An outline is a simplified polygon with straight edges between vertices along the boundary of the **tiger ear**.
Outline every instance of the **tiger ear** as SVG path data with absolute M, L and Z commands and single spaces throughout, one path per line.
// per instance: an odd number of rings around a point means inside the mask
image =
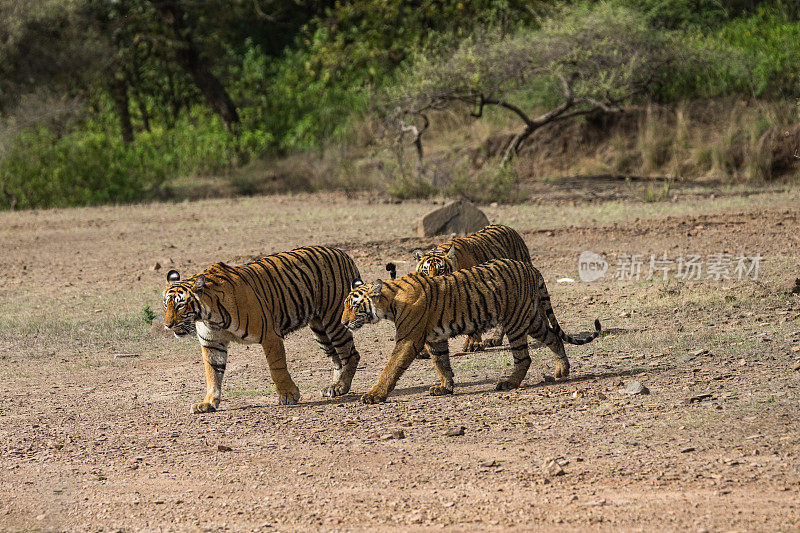
M 370 296 L 373 297 L 378 297 L 380 296 L 383 283 L 380 279 L 377 279 L 373 284 L 372 291 L 371 289 Z
M 448 250 L 447 253 L 448 258 L 452 260 L 456 259 L 455 258 L 455 249 L 454 245 L 451 245 Z
M 167 283 L 171 282 L 180 281 L 180 275 L 178 271 L 173 269 L 167 273 L 166 277 Z
M 413 251 L 413 255 L 416 261 L 419 262 L 423 256 L 423 255 L 422 251 L 417 249 Z
M 205 285 L 205 280 L 206 282 L 204 275 L 201 274 L 196 277 L 195 282 L 193 288 L 196 291 L 201 291 Z
M 357 278 L 353 280 L 351 288 L 353 290 L 360 286 L 364 284 L 364 282 L 360 279 Z

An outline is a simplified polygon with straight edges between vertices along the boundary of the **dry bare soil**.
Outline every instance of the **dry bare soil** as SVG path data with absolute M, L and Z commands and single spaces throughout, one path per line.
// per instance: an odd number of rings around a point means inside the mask
M 427 388 L 437 377 L 430 361 L 416 360 L 385 405 L 363 406 L 357 400 L 376 378 L 393 346 L 393 325 L 384 322 L 355 333 L 363 361 L 349 396 L 323 400 L 318 392 L 330 377 L 329 365 L 306 328 L 286 339 L 289 367 L 304 396 L 298 406 L 279 406 L 259 347 L 232 346 L 219 412 L 190 415 L 189 406 L 203 396 L 204 380 L 197 342 L 152 334 L 142 312 L 147 305 L 158 313 L 166 269 L 194 273 L 219 260 L 234 263 L 305 244 L 337 245 L 352 254 L 366 279 L 380 277 L 386 260 L 410 260 L 412 251 L 444 240 L 413 238 L 411 221 L 434 206 L 429 202 L 390 203 L 331 195 L 280 196 L 127 207 L 0 213 L 0 420 L 0 528 L 7 530 L 456 530 L 798 530 L 800 526 L 800 428 L 797 421 L 800 404 L 800 297 L 789 292 L 800 271 L 800 194 L 797 190 L 708 195 L 681 194 L 666 202 L 644 203 L 635 198 L 606 199 L 574 190 L 534 205 L 486 207 L 489 219 L 520 230 L 548 284 L 557 317 L 568 332 L 584 333 L 599 316 L 607 333 L 588 346 L 567 346 L 573 373 L 564 383 L 543 380 L 553 369 L 552 355 L 540 346 L 522 389 L 495 393 L 494 384 L 512 365 L 507 348 L 453 356 L 458 389 L 452 397 L 428 397 Z M 680 255 L 726 253 L 762 256 L 758 280 L 646 279 L 650 253 L 674 259 Z M 577 257 L 584 249 L 603 254 L 611 264 L 608 276 L 592 283 L 556 283 L 563 276 L 578 280 Z M 645 261 L 640 281 L 613 279 L 617 254 L 643 254 Z M 626 395 L 619 390 L 635 379 L 650 389 L 650 395 Z M 545 468 L 553 459 L 562 467 L 561 476 Z M 453 339 L 450 350 L 457 353 L 463 339 Z M 447 436 L 449 429 L 462 427 L 463 435 Z M 401 274 L 413 267 L 399 262 Z

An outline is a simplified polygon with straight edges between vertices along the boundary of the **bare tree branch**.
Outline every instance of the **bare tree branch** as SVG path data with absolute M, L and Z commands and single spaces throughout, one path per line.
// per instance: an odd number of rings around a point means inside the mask
M 405 113 L 420 116 L 423 120 L 423 124 L 421 128 L 417 128 L 417 126 L 407 123 L 401 119 L 400 121 L 401 137 L 404 133 L 408 132 L 412 133 L 414 137 L 412 143 L 416 148 L 418 160 L 418 170 L 421 171 L 423 164 L 423 158 L 424 156 L 422 143 L 421 139 L 423 134 L 427 129 L 430 123 L 427 115 L 421 112 L 414 112 L 412 113 Z

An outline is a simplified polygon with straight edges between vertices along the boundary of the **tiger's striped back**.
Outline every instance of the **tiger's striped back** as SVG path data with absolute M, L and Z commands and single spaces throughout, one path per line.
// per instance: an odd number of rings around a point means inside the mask
M 472 267 L 496 259 L 506 258 L 531 263 L 531 257 L 527 246 L 518 232 L 508 226 L 500 225 L 490 225 L 467 237 L 458 237 L 440 244 L 429 252 L 417 254 L 417 272 L 427 275 L 435 275 L 450 274 L 457 270 Z

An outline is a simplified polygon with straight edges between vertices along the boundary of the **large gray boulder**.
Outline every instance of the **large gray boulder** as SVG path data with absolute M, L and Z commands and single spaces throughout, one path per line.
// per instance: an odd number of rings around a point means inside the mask
M 417 221 L 415 225 L 416 234 L 420 237 L 430 237 L 438 235 L 448 235 L 452 233 L 473 233 L 490 224 L 488 218 L 480 209 L 469 203 L 462 201 L 454 201 L 427 214 Z

